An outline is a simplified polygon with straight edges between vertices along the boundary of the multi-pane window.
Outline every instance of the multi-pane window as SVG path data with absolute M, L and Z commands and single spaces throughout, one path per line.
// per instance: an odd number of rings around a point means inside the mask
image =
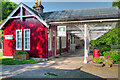
M 48 41 L 48 50 L 51 50 L 51 30 L 49 30 Z
M 30 50 L 30 29 L 24 29 L 24 50 Z
M 58 50 L 60 46 L 59 45 L 59 37 L 57 37 L 57 48 Z
M 66 48 L 66 37 L 61 37 L 62 43 L 62 48 Z
M 22 29 L 18 30 L 16 30 L 16 50 L 22 50 Z

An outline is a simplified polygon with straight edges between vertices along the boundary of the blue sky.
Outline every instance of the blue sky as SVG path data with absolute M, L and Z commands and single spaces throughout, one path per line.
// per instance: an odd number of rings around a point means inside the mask
M 96 2 L 98 1 L 94 2 L 86 2 L 88 1 L 84 2 L 81 1 L 77 2 L 48 2 L 42 1 L 42 5 L 44 6 L 44 12 L 56 11 L 63 10 L 68 10 L 77 9 L 81 9 L 96 8 L 111 7 L 112 7 L 112 1 L 110 2 L 111 1 L 105 2 Z M 28 2 L 24 1 L 21 1 L 30 7 L 32 8 L 34 4 L 35 6 L 35 0 L 33 2 L 33 0 Z M 21 3 L 17 0 L 13 0 L 15 1 L 11 1 L 17 3 L 17 4 Z M 51 0 L 47 0 L 49 1 Z

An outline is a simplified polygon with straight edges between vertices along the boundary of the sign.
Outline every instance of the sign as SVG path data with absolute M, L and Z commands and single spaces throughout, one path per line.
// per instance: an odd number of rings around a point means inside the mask
M 13 39 L 13 35 L 5 35 L 5 39 Z
M 57 26 L 57 36 L 62 37 L 66 37 L 66 26 Z

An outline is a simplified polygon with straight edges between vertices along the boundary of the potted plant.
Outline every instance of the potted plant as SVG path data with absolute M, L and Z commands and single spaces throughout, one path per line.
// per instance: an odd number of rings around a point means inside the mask
M 96 59 L 96 57 L 92 59 L 93 62 L 95 66 L 99 67 L 103 67 L 104 58 L 97 57 Z
M 29 54 L 25 51 L 16 51 L 14 55 L 13 53 L 13 57 L 14 59 L 23 60 L 28 60 L 29 58 Z

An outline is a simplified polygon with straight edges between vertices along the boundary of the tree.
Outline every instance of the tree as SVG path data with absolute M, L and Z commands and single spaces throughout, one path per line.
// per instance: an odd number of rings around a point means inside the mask
M 112 6 L 120 8 L 120 0 L 115 0 L 114 2 L 113 0 Z
M 0 50 L 2 48 L 2 44 L 3 38 L 2 30 L 0 30 Z M 3 20 L 1 20 L 0 23 L 0 25 L 5 21 Z
M 0 25 L 4 22 L 4 18 L 5 20 L 9 14 L 17 7 L 17 4 L 13 3 L 14 2 L 9 2 L 9 0 L 0 0 Z M 0 47 L 1 49 L 2 39 L 3 41 L 2 37 L 3 39 L 2 31 L 1 29 L 0 32 Z M 2 12 L 1 13 L 1 11 L 2 11 Z
M 12 2 L 8 2 L 4 1 L 3 3 L 2 1 L 2 19 L 6 19 L 9 14 L 17 7 L 17 4 L 16 4 Z

